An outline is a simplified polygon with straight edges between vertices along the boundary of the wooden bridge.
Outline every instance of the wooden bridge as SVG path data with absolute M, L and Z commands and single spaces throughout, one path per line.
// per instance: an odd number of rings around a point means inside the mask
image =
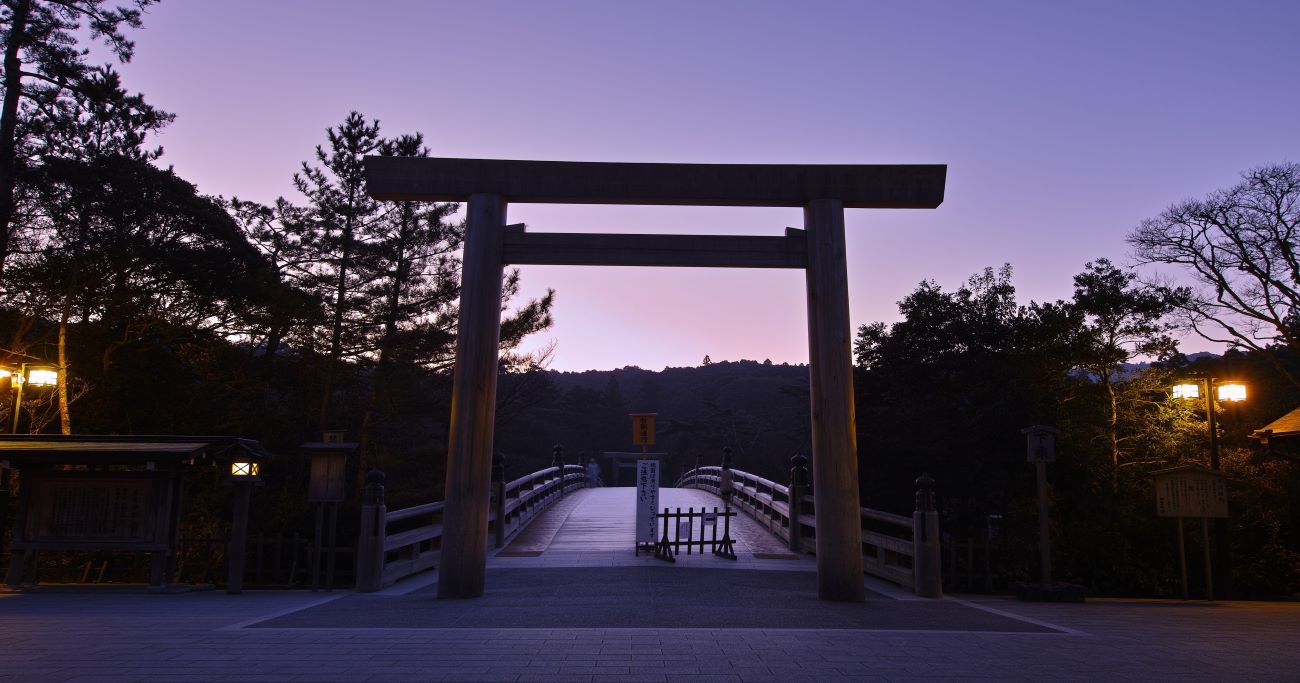
M 553 466 L 512 481 L 494 481 L 489 535 L 483 542 L 492 547 L 493 562 L 542 566 L 605 566 L 635 562 L 655 563 L 651 553 L 636 552 L 634 487 L 590 487 L 581 466 Z M 807 493 L 806 472 L 796 460 L 790 485 L 779 484 L 743 471 L 733 470 L 732 516 L 713 523 L 708 532 L 725 527 L 734 544 L 735 564 L 745 568 L 814 569 L 808 560 L 816 546 L 816 499 Z M 388 512 L 383 502 L 383 474 L 373 473 L 368 482 L 358 545 L 357 590 L 370 593 L 437 565 L 442 536 L 441 501 Z M 933 509 L 929 478 L 918 479 L 918 510 L 911 517 L 862 508 L 861 513 L 861 548 L 864 571 L 930 598 L 940 595 L 938 570 L 939 546 L 938 518 Z M 696 511 L 726 512 L 719 487 L 721 468 L 700 466 L 684 474 L 675 487 L 660 488 L 660 514 Z M 717 564 L 729 562 L 706 551 L 716 546 L 698 541 L 707 534 L 703 519 L 661 526 L 678 551 L 674 560 Z M 683 547 L 687 536 L 697 544 Z

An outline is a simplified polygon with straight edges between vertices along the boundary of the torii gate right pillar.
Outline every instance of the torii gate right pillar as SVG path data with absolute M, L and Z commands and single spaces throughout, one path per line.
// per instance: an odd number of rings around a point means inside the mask
M 865 596 L 863 572 L 853 378 L 843 203 L 834 199 L 816 199 L 805 205 L 804 213 L 808 247 L 808 261 L 806 270 L 809 347 L 813 478 L 817 520 L 816 551 L 819 599 L 839 601 L 862 601 Z

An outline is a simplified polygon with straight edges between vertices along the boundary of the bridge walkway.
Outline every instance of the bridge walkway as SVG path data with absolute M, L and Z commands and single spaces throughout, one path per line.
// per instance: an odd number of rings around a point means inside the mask
M 635 551 L 635 487 L 604 487 L 577 490 L 552 506 L 489 560 L 490 566 L 609 566 L 627 564 L 658 564 L 663 562 L 643 552 L 638 556 Z M 738 512 L 731 520 L 731 535 L 735 543 L 736 561 L 724 560 L 709 553 L 688 555 L 683 551 L 677 558 L 678 564 L 715 567 L 728 566 L 790 570 L 816 570 L 811 557 L 792 554 L 785 543 L 747 515 Z M 710 492 L 684 488 L 661 488 L 658 508 L 704 509 L 722 508 L 721 500 Z

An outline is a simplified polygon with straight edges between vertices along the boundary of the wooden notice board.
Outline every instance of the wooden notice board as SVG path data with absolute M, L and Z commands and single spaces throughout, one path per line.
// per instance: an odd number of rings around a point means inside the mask
M 655 417 L 658 413 L 641 413 L 639 414 L 631 414 L 633 431 L 633 443 L 637 445 L 646 446 L 655 444 Z
M 1208 518 L 1225 518 L 1229 516 L 1225 478 L 1222 473 L 1197 465 L 1188 465 L 1153 472 L 1158 517 Z

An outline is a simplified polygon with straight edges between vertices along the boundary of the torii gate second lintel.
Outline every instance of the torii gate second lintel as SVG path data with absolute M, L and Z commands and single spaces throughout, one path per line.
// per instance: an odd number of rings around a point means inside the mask
M 819 598 L 840 601 L 864 599 L 850 334 L 843 208 L 935 208 L 943 201 L 946 165 L 750 165 L 609 163 L 392 157 L 366 158 L 367 192 L 378 200 L 467 201 L 460 312 L 453 388 L 438 598 L 478 597 L 484 590 L 503 267 L 507 264 L 619 265 L 805 268 L 807 285 L 813 470 L 818 522 L 816 541 Z M 805 230 L 788 230 L 784 236 L 587 235 L 525 232 L 505 225 L 507 203 L 536 203 L 765 206 L 800 206 L 804 208 Z

